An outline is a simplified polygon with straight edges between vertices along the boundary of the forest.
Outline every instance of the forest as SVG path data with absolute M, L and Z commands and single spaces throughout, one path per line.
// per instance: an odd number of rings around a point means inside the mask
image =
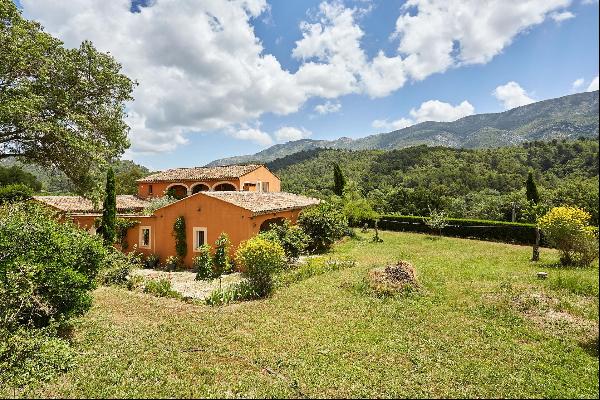
M 525 182 L 531 170 L 540 194 L 540 205 L 546 208 L 563 204 L 575 205 L 585 209 L 592 214 L 594 224 L 598 225 L 598 140 L 581 138 L 577 140 L 560 140 L 527 142 L 519 146 L 484 149 L 465 149 L 419 146 L 389 151 L 358 151 L 318 149 L 297 153 L 274 161 L 266 165 L 282 180 L 282 190 L 324 198 L 334 195 L 333 165 L 339 164 L 346 181 L 345 192 L 355 198 L 363 198 L 372 209 L 381 213 L 426 216 L 433 210 L 444 211 L 451 217 L 512 221 L 514 208 L 516 221 L 528 222 L 534 220 L 525 193 Z

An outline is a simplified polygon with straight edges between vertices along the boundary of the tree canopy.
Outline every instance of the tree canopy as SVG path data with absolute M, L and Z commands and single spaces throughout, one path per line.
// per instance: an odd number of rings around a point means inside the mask
M 129 145 L 127 137 L 128 127 L 123 120 L 125 115 L 125 102 L 132 99 L 131 95 L 134 83 L 121 72 L 121 67 L 112 56 L 97 51 L 91 42 L 85 41 L 76 49 L 66 49 L 61 41 L 44 32 L 40 24 L 24 19 L 11 0 L 0 0 L 0 160 L 14 156 L 21 161 L 35 163 L 45 167 L 54 167 L 65 173 L 75 185 L 78 192 L 85 193 L 100 189 L 102 179 L 98 179 L 109 161 L 120 156 Z

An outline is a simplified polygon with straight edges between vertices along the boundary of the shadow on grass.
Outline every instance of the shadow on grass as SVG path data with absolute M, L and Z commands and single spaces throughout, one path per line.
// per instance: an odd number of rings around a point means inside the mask
M 598 358 L 599 354 L 599 338 L 597 335 L 595 338 L 587 340 L 587 341 L 580 342 L 579 345 L 586 353 L 593 357 L 594 357 Z
M 555 270 L 582 270 L 589 269 L 593 268 L 593 265 L 583 265 L 575 264 L 563 265 L 560 261 L 557 261 L 553 262 L 541 262 L 536 265 L 540 268 L 545 268 Z

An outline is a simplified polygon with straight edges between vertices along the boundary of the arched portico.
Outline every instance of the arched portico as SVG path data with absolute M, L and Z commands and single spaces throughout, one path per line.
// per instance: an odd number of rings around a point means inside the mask
M 204 191 L 209 191 L 210 189 L 210 188 L 207 184 L 203 183 L 199 183 L 192 185 L 190 189 L 191 190 L 191 194 L 193 194 Z
M 182 183 L 171 183 L 165 190 L 165 194 L 169 194 L 177 199 L 182 199 L 188 196 L 190 190 L 188 186 Z
M 224 181 L 226 182 L 218 182 L 213 185 L 212 190 L 215 191 L 236 191 L 238 190 L 236 186 L 233 183 Z

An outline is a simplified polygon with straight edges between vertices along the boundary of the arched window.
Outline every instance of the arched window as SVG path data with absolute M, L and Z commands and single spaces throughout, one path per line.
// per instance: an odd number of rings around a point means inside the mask
M 199 184 L 197 184 L 192 187 L 192 194 L 194 194 L 203 191 L 209 191 L 210 189 L 208 185 L 201 183 Z
M 180 184 L 175 184 L 170 186 L 169 186 L 165 192 L 165 194 L 175 198 L 178 199 L 182 199 L 186 197 L 187 197 L 188 192 L 188 188 L 184 185 Z
M 221 183 L 217 185 L 216 185 L 213 190 L 216 191 L 235 191 L 237 190 L 235 186 L 233 184 L 227 183 Z
M 266 220 L 261 224 L 260 228 L 260 232 L 266 231 L 270 229 L 272 226 L 277 225 L 283 225 L 285 218 L 281 217 L 276 217 L 278 218 L 273 218 Z

